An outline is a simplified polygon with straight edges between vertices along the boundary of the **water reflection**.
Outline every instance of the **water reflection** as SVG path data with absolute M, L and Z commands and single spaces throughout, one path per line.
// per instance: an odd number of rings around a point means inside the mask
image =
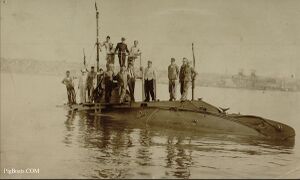
M 72 144 L 73 131 L 72 133 L 73 129 L 74 131 L 74 127 L 73 120 L 74 122 L 75 113 L 74 113 L 71 111 L 70 110 L 66 116 L 67 118 L 65 122 L 66 128 L 66 132 L 67 130 L 65 137 L 63 141 L 67 146 L 71 146 L 69 145 Z
M 141 166 L 146 166 L 153 165 L 151 162 L 152 152 L 151 154 L 150 148 L 152 143 L 151 140 L 150 131 L 147 129 L 141 129 L 139 133 L 138 141 L 140 146 L 137 150 L 136 160 L 137 161 L 135 162 Z
M 206 158 L 210 156 L 223 158 L 236 159 L 244 158 L 248 156 L 257 156 L 287 154 L 291 154 L 294 143 L 285 142 L 279 143 L 243 137 L 239 137 L 227 135 L 222 135 L 202 134 L 198 132 L 181 132 L 151 127 L 135 127 L 126 123 L 126 120 L 122 121 L 117 121 L 108 117 L 96 116 L 92 114 L 84 112 L 68 112 L 65 124 L 66 129 L 63 141 L 67 147 L 81 148 L 85 152 L 84 156 L 79 157 L 80 161 L 86 163 L 89 169 L 79 173 L 83 176 L 90 178 L 121 178 L 140 177 L 151 178 L 153 174 L 151 167 L 162 167 L 158 170 L 168 178 L 172 177 L 181 178 L 192 178 L 191 167 L 200 169 L 209 168 L 214 170 L 218 169 L 217 165 L 213 165 L 209 166 L 207 161 L 202 162 L 202 157 Z
M 190 176 L 190 172 L 189 167 L 193 165 L 192 154 L 192 150 L 190 149 L 185 149 L 183 145 L 183 137 L 179 136 L 175 137 L 170 135 L 167 139 L 167 144 L 166 149 L 167 155 L 165 160 L 166 162 L 166 168 L 171 168 L 176 170 L 172 171 L 174 176 L 176 177 L 183 178 L 189 178 Z M 190 138 L 189 143 L 190 144 L 191 143 L 191 139 Z

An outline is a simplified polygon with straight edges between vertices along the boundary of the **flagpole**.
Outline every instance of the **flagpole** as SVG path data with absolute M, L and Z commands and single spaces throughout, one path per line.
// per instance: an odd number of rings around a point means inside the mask
M 97 63 L 97 71 L 99 71 L 99 14 L 96 2 L 95 1 L 96 16 L 96 33 L 97 37 L 96 42 L 97 49 L 96 52 L 97 50 L 97 55 L 96 59 Z

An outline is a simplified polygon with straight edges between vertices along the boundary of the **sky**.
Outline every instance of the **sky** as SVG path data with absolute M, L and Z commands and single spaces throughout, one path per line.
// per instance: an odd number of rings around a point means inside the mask
M 99 23 L 100 27 L 100 40 L 104 41 L 106 36 L 110 35 L 112 41 L 115 45 L 119 42 L 121 37 L 125 37 L 128 47 L 132 46 L 134 40 L 138 40 L 142 53 L 142 61 L 145 66 L 147 61 L 152 59 L 154 68 L 161 69 L 167 69 L 171 57 L 176 58 L 176 62 L 180 66 L 183 56 L 192 61 L 192 53 L 191 44 L 194 43 L 197 72 L 223 73 L 234 74 L 243 69 L 246 75 L 253 70 L 259 75 L 286 77 L 292 74 L 299 78 L 300 74 L 300 1 L 296 0 L 96 0 L 100 13 Z M 81 62 L 83 57 L 83 48 L 86 50 L 88 64 L 93 65 L 95 61 L 95 49 L 96 25 L 94 0 L 1 0 L 1 57 L 10 58 L 29 58 L 44 61 L 62 61 Z M 104 64 L 104 50 L 99 58 Z

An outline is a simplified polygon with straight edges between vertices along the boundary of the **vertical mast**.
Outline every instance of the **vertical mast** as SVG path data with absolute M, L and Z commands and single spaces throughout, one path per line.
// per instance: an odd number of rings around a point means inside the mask
M 86 57 L 84 47 L 83 49 L 83 53 L 84 57 L 83 55 L 83 62 L 85 68 L 86 66 Z
M 96 16 L 96 34 L 97 32 L 96 36 L 97 34 L 96 43 L 97 48 L 96 52 L 97 50 L 97 55 L 96 59 L 97 63 L 97 71 L 99 71 L 99 25 L 98 20 L 99 18 L 99 14 L 96 2 L 95 1 Z
M 194 95 L 195 81 L 193 77 L 192 82 L 192 100 L 194 100 Z M 194 45 L 192 42 L 192 46 L 193 60 L 193 67 L 195 71 L 195 60 L 194 49 Z

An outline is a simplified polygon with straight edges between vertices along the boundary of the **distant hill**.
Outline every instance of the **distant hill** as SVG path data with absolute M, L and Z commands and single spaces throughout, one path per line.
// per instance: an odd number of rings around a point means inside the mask
M 84 66 L 80 63 L 76 63 L 64 61 L 43 61 L 28 59 L 13 59 L 1 58 L 1 72 L 25 73 L 31 74 L 35 74 L 56 75 L 64 75 L 67 69 L 71 71 L 71 73 L 77 73 Z

